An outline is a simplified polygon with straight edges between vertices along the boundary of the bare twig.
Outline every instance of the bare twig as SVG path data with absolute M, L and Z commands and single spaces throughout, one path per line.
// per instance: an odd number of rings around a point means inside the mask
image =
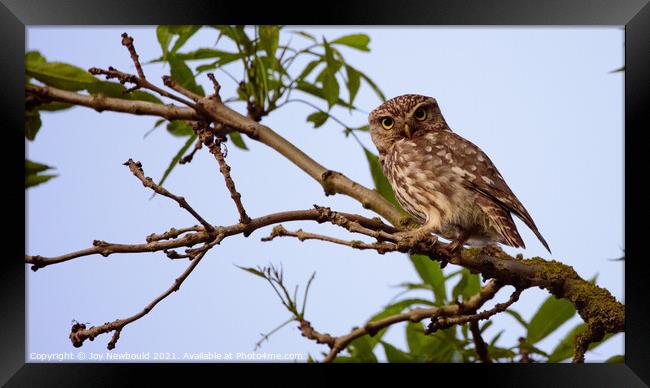
M 138 320 L 146 315 L 161 301 L 174 292 L 179 290 L 180 286 L 196 267 L 205 255 L 205 251 L 201 252 L 194 260 L 193 259 L 183 273 L 178 277 L 168 289 L 146 306 L 144 309 L 130 317 L 109 322 L 99 326 L 94 326 L 87 329 L 85 324 L 81 324 L 77 323 L 73 324 L 69 337 L 74 347 L 81 347 L 86 339 L 94 340 L 98 335 L 114 331 L 115 333 L 108 345 L 109 350 L 114 348 L 121 332 L 126 325 Z
M 203 219 L 187 202 L 184 197 L 180 197 L 173 194 L 161 186 L 157 184 L 149 177 L 145 177 L 141 162 L 135 162 L 130 158 L 124 165 L 128 166 L 132 173 L 142 182 L 144 186 L 150 188 L 157 193 L 164 196 L 172 199 L 177 202 L 180 206 L 186 210 L 200 222 L 204 227 L 208 234 L 215 234 L 215 230 L 213 226 Z
M 238 211 L 240 217 L 239 219 L 240 223 L 247 224 L 249 223 L 251 219 L 247 214 L 241 200 L 241 194 L 236 189 L 235 184 L 230 174 L 231 168 L 226 162 L 223 154 L 221 150 L 221 142 L 218 140 L 207 144 L 210 151 L 215 157 L 219 165 L 220 171 L 224 178 L 226 186 L 229 191 Z
M 528 348 L 526 344 L 526 340 L 523 336 L 518 339 L 519 345 L 519 350 L 521 357 L 519 362 L 522 363 L 531 363 L 532 359 L 530 358 Z
M 448 328 L 455 325 L 461 325 L 468 322 L 478 322 L 479 320 L 486 319 L 500 312 L 504 311 L 519 299 L 520 294 L 524 290 L 518 289 L 513 292 L 508 301 L 496 305 L 492 308 L 479 313 L 453 316 L 450 317 L 438 316 L 437 319 L 433 319 L 424 334 L 429 334 L 439 330 Z
M 141 88 L 149 89 L 163 96 L 177 101 L 194 109 L 195 104 L 191 102 L 166 91 L 151 83 L 148 80 L 140 78 L 138 76 L 120 71 L 110 65 L 107 71 L 96 67 L 92 67 L 87 71 L 94 75 L 104 75 L 108 79 L 117 79 L 121 84 L 130 83 L 136 85 L 124 92 L 129 92 Z
M 484 363 L 493 363 L 489 355 L 487 344 L 485 342 L 482 337 L 480 327 L 479 329 L 478 321 L 471 321 L 469 325 L 470 325 L 470 329 L 472 334 L 473 340 L 475 346 L 475 350 L 480 360 Z
M 341 245 L 349 246 L 356 249 L 365 250 L 370 249 L 375 250 L 379 253 L 382 254 L 386 252 L 398 251 L 399 249 L 396 244 L 380 242 L 376 243 L 366 243 L 356 240 L 349 241 L 323 235 L 305 232 L 301 228 L 297 231 L 288 231 L 281 225 L 276 225 L 273 229 L 270 235 L 260 240 L 263 241 L 272 241 L 274 238 L 288 236 L 297 238 L 301 241 L 310 240 L 317 240 L 329 242 Z
M 125 32 L 121 35 L 122 39 L 122 43 L 128 50 L 130 54 L 138 73 L 139 77 L 144 80 L 146 78 L 140 63 L 139 61 L 139 57 L 136 51 L 133 43 L 134 39 Z
M 218 102 L 222 102 L 220 95 L 220 92 L 221 86 L 217 80 L 216 79 L 213 73 L 207 73 L 207 77 L 212 81 L 215 93 L 214 95 L 217 99 Z
M 203 142 L 199 139 L 198 139 L 192 151 L 188 154 L 179 160 L 179 164 L 184 164 L 189 163 L 192 161 L 195 154 L 198 150 L 202 148 Z
M 166 86 L 187 97 L 196 102 L 200 101 L 203 97 L 193 92 L 179 84 L 170 76 L 166 75 L 162 77 L 163 82 Z M 193 107 L 198 110 L 200 110 L 200 107 L 196 105 L 191 103 L 187 103 L 188 106 Z

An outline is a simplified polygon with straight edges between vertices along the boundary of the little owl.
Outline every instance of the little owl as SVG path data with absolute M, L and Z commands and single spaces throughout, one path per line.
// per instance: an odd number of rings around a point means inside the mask
M 499 172 L 485 153 L 474 144 L 453 132 L 446 123 L 434 98 L 418 95 L 408 94 L 389 99 L 369 114 L 369 122 L 372 139 L 379 152 L 379 160 L 399 202 L 406 211 L 423 225 L 416 230 L 404 233 L 405 237 L 419 239 L 432 232 L 452 241 L 450 248 L 453 252 L 464 244 L 483 245 L 490 243 L 500 243 L 514 247 L 526 248 L 512 219 L 511 213 L 520 218 L 536 235 L 546 249 L 550 252 L 548 245 L 529 214 L 508 186 Z

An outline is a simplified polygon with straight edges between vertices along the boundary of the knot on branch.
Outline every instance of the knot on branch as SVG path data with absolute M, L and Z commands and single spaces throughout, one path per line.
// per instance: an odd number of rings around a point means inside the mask
M 77 333 L 81 331 L 86 329 L 86 325 L 85 324 L 74 321 L 73 322 L 73 323 L 69 337 L 72 342 L 73 346 L 78 348 L 82 346 L 85 339 L 84 337 L 78 335 Z
M 266 237 L 261 238 L 261 241 L 267 242 L 272 240 L 277 237 L 287 236 L 289 232 L 285 229 L 283 225 L 279 224 L 279 225 L 274 226 L 270 235 Z
M 319 344 L 326 344 L 332 349 L 335 345 L 336 338 L 326 333 L 320 333 L 314 329 L 310 322 L 304 319 L 299 319 L 299 327 L 302 336 L 315 341 Z
M 321 174 L 320 182 L 324 190 L 326 196 L 334 195 L 338 192 L 335 184 L 331 182 L 335 176 L 340 175 L 340 173 L 332 170 L 327 170 Z M 362 201 L 363 208 L 367 208 L 367 207 Z

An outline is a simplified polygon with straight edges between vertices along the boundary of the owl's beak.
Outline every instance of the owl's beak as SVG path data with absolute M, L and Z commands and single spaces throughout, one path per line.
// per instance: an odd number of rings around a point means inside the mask
M 404 126 L 403 128 L 405 133 L 408 138 L 411 138 L 411 131 L 408 124 L 404 124 Z

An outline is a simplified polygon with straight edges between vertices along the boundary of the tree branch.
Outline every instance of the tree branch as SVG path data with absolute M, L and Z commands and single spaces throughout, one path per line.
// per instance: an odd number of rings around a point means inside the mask
M 301 229 L 294 232 L 286 230 L 281 224 L 274 227 L 271 233 L 268 237 L 262 238 L 261 241 L 267 242 L 272 240 L 277 237 L 297 237 L 300 241 L 311 240 L 318 240 L 348 246 L 356 249 L 365 250 L 369 249 L 376 250 L 382 254 L 386 252 L 396 251 L 400 250 L 396 244 L 380 242 L 374 243 L 366 243 L 356 240 L 349 241 L 323 235 L 305 232 Z
M 25 264 L 31 264 L 34 271 L 47 266 L 60 263 L 81 257 L 99 254 L 105 257 L 115 253 L 136 253 L 161 251 L 184 247 L 190 247 L 197 244 L 209 242 L 210 238 L 204 227 L 195 226 L 186 228 L 174 228 L 162 234 L 152 234 L 146 237 L 147 244 L 128 244 L 110 243 L 99 240 L 93 241 L 93 247 L 55 257 L 46 257 L 38 255 L 25 255 Z M 392 232 L 396 231 L 394 228 L 376 219 L 371 219 L 352 214 L 332 211 L 328 208 L 320 207 L 313 209 L 279 212 L 252 219 L 248 224 L 239 223 L 227 226 L 214 226 L 215 234 L 227 237 L 239 234 L 249 235 L 256 230 L 267 226 L 284 222 L 299 221 L 314 221 L 320 223 L 326 222 L 333 223 L 340 218 L 344 217 L 362 228 Z M 183 236 L 179 237 L 182 233 L 188 233 Z
M 142 310 L 134 315 L 123 319 L 118 319 L 112 322 L 108 322 L 102 325 L 92 327 L 87 329 L 85 324 L 77 323 L 73 324 L 69 337 L 74 347 L 81 347 L 86 339 L 94 340 L 94 338 L 101 334 L 113 331 L 115 332 L 107 347 L 110 351 L 114 348 L 122 330 L 125 326 L 145 316 L 160 302 L 174 292 L 179 290 L 180 286 L 196 267 L 204 256 L 207 251 L 206 250 L 193 259 L 185 270 L 172 284 L 168 289 L 150 303 Z
M 142 115 L 152 115 L 174 120 L 210 121 L 223 124 L 222 131 L 226 133 L 233 129 L 245 134 L 250 138 L 259 141 L 276 150 L 322 185 L 327 196 L 340 193 L 357 199 L 364 207 L 381 215 L 398 228 L 405 228 L 415 225 L 411 218 L 397 209 L 377 192 L 367 188 L 351 180 L 341 173 L 327 169 L 271 129 L 227 107 L 216 96 L 202 97 L 183 90 L 185 94 L 197 99 L 197 109 L 151 103 L 152 102 L 124 100 L 106 97 L 102 95 L 87 96 L 54 88 L 26 85 L 25 90 L 28 95 L 34 95 L 51 100 L 89 107 L 101 112 L 107 110 Z M 166 84 L 178 91 L 180 87 L 170 78 L 165 78 Z
M 231 168 L 225 161 L 225 157 L 221 150 L 222 141 L 217 138 L 212 137 L 209 139 L 204 140 L 204 144 L 206 144 L 212 154 L 213 154 L 219 165 L 220 171 L 224 178 L 226 186 L 229 191 L 238 211 L 240 217 L 239 219 L 240 223 L 246 224 L 250 222 L 250 218 L 247 214 L 241 200 L 241 195 L 237 190 L 234 182 L 230 174 Z M 199 127 L 197 130 L 201 139 L 205 139 L 205 135 L 199 132 L 207 132 L 207 128 L 203 127 Z
M 419 308 L 406 312 L 390 316 L 373 322 L 369 322 L 362 327 L 356 329 L 344 336 L 336 337 L 330 346 L 331 350 L 324 360 L 324 362 L 330 362 L 334 360 L 338 354 L 350 344 L 354 340 L 362 336 L 367 335 L 373 336 L 380 330 L 397 323 L 409 321 L 412 322 L 419 322 L 427 318 L 434 318 L 438 316 L 451 316 L 478 309 L 486 302 L 492 298 L 501 287 L 499 283 L 495 281 L 490 281 L 475 295 L 470 298 L 466 303 L 462 304 L 458 303 L 439 307 L 423 308 Z
M 493 363 L 489 355 L 487 344 L 485 342 L 482 337 L 480 328 L 477 321 L 472 321 L 468 324 L 470 324 L 470 329 L 472 334 L 473 340 L 475 346 L 475 350 L 480 360 L 484 363 Z
M 99 112 L 110 111 L 139 115 L 146 115 L 162 117 L 168 120 L 199 120 L 203 117 L 198 114 L 194 109 L 181 107 L 171 104 L 166 105 L 145 101 L 128 100 L 124 99 L 108 97 L 101 94 L 93 95 L 86 95 L 60 89 L 49 86 L 43 86 L 25 85 L 25 91 L 27 95 L 37 96 L 49 102 L 54 101 L 63 102 L 75 105 L 91 108 Z
M 431 321 L 425 333 L 426 334 L 430 334 L 442 329 L 445 329 L 455 325 L 461 325 L 470 322 L 477 322 L 480 320 L 487 319 L 496 314 L 504 311 L 519 299 L 520 294 L 524 290 L 515 290 L 507 302 L 498 304 L 492 308 L 479 313 L 475 313 L 450 317 L 446 317 L 440 316 L 436 319 Z

